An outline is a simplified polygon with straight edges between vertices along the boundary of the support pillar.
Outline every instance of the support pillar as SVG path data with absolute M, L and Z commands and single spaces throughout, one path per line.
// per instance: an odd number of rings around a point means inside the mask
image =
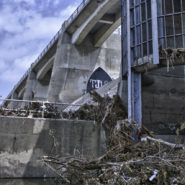
M 140 125 L 142 124 L 142 108 L 141 91 L 142 93 L 141 86 L 141 73 L 138 73 L 133 70 L 132 67 L 134 64 L 134 56 L 131 50 L 131 41 L 133 41 L 133 35 L 131 35 L 131 27 L 130 23 L 132 18 L 130 12 L 130 0 L 122 0 L 122 51 L 122 80 L 121 84 L 123 89 L 124 85 L 126 79 L 127 81 L 127 88 L 128 92 L 127 96 L 128 100 L 128 118 L 130 122 L 135 121 Z
M 28 76 L 25 87 L 25 91 L 23 96 L 23 100 L 33 100 L 34 98 L 34 92 L 36 81 L 36 73 L 34 71 L 30 71 L 30 74 Z M 22 108 L 24 108 L 28 103 L 23 102 L 21 105 Z
M 90 75 L 94 69 L 100 52 L 100 48 L 95 48 L 87 38 L 82 44 L 78 45 L 71 44 L 71 38 L 66 32 L 60 36 L 58 43 L 53 69 L 49 86 L 48 95 L 48 101 L 55 102 L 59 102 L 70 103 L 79 97 L 84 94 L 84 89 L 86 89 L 87 82 Z
M 131 100 L 132 104 L 131 107 L 132 109 L 130 113 L 130 118 L 133 119 L 140 125 L 142 124 L 142 95 L 141 91 L 142 93 L 141 78 L 141 73 L 137 73 L 133 71 L 132 70 L 131 79 L 131 89 L 128 90 L 131 91 Z
M 35 72 L 32 71 L 31 70 L 27 80 L 25 88 L 24 97 L 23 95 L 23 100 L 33 100 L 34 96 L 33 94 L 34 90 L 34 88 L 36 80 L 36 76 Z
M 8 108 L 11 109 L 16 108 L 18 104 L 18 102 L 14 101 L 10 101 L 9 105 L 8 103 Z M 18 100 L 18 96 L 17 92 L 14 91 L 11 96 L 11 99 L 14 100 Z

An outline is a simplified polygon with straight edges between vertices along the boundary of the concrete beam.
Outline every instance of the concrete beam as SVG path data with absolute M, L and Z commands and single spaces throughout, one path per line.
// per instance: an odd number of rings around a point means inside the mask
M 36 73 L 34 71 L 30 71 L 29 75 L 26 82 L 24 96 L 23 95 L 23 100 L 32 100 L 32 95 L 33 91 L 36 81 Z M 24 107 L 25 104 L 24 103 L 20 106 Z
M 8 108 L 12 109 L 16 107 L 17 106 L 17 102 L 11 101 L 10 101 L 8 105 Z M 11 99 L 16 100 L 14 99 L 18 99 L 18 95 L 16 91 L 14 91 L 11 96 Z
M 99 6 L 85 22 L 78 28 L 72 36 L 72 44 L 78 44 L 82 43 L 82 42 L 91 30 L 95 25 L 111 7 L 115 5 L 120 0 L 104 0 Z
M 109 24 L 104 25 L 95 33 L 94 38 L 94 46 L 96 47 L 100 47 L 116 29 L 117 28 L 120 26 L 121 22 L 121 11 L 120 11 L 116 14 L 114 22 L 112 25 L 107 25 Z
M 109 24 L 113 24 L 114 23 L 114 19 L 115 19 L 114 15 L 111 15 L 107 14 L 101 18 L 98 22 L 100 23 Z
M 54 62 L 55 56 L 55 54 L 53 57 L 48 60 L 42 68 L 37 74 L 37 80 L 42 80 L 47 73 L 52 67 Z
M 18 98 L 21 99 L 22 98 L 23 100 L 25 89 L 25 87 L 21 89 L 18 94 Z

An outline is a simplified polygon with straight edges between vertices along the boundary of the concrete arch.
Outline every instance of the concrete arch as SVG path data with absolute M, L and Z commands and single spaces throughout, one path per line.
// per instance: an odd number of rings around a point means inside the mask
M 42 68 L 37 74 L 37 80 L 41 81 L 45 76 L 47 73 L 52 67 L 54 62 L 55 56 L 55 54 L 53 57 L 48 60 Z
M 84 22 L 73 34 L 72 37 L 72 44 L 81 44 L 85 38 L 91 31 L 96 25 L 100 20 L 101 22 L 101 18 L 107 14 L 109 10 L 117 4 L 119 3 L 119 0 L 106 0 L 99 4 L 99 5 L 94 11 Z M 119 20 L 119 14 L 118 14 L 113 22 L 117 23 L 112 25 L 114 25 L 115 26 L 110 26 L 109 30 L 106 37 L 114 31 L 114 27 L 116 27 L 116 25 L 121 21 L 116 21 Z M 101 43 L 100 40 L 98 43 L 99 38 L 100 32 L 102 33 L 102 31 L 99 32 L 98 32 L 95 39 L 97 43 L 97 45 Z M 105 35 L 104 33 L 102 36 Z M 106 22 L 107 24 L 107 21 Z M 113 29 L 110 29 L 111 28 Z
M 25 90 L 25 87 L 23 88 L 19 91 L 18 96 L 19 99 L 23 99 Z

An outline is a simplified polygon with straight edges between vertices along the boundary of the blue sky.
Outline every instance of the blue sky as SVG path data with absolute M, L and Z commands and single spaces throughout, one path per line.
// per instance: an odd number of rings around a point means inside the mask
M 83 0 L 0 0 L 0 96 L 5 98 L 24 73 L 29 67 L 31 63 L 35 60 L 44 48 L 49 42 L 55 34 L 60 28 L 64 20 L 66 20 L 72 13 L 81 2 Z

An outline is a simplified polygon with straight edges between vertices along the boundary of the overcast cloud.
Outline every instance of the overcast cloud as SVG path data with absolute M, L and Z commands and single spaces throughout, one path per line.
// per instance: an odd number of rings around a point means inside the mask
M 63 22 L 69 17 L 79 4 L 80 4 L 81 0 L 0 0 L 0 94 L 5 98 L 24 73 L 34 61 L 56 33 L 60 28 Z

